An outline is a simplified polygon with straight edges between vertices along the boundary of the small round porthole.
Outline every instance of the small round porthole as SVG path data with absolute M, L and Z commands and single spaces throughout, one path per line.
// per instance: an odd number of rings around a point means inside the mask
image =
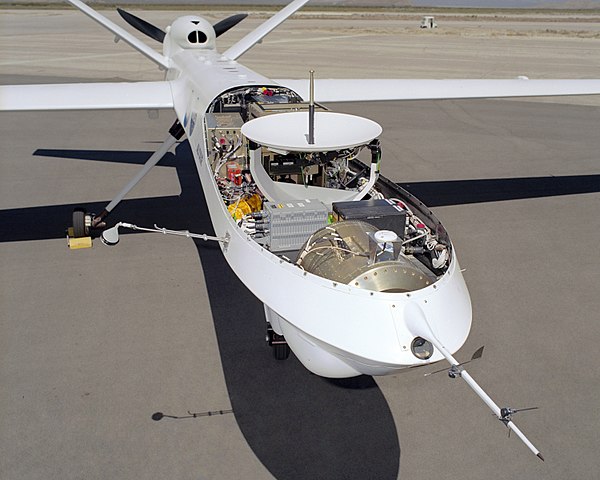
M 411 344 L 411 350 L 414 356 L 422 360 L 426 360 L 430 358 L 433 354 L 434 349 L 432 343 L 420 337 L 416 337 Z
M 207 37 L 205 33 L 201 31 L 192 31 L 188 36 L 188 41 L 193 44 L 204 43 L 207 41 Z

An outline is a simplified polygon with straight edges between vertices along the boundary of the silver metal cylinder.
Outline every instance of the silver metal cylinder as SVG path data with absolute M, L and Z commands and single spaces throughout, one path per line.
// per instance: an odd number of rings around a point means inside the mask
M 416 260 L 401 254 L 397 259 L 387 260 L 393 255 L 380 248 L 377 257 L 385 260 L 373 262 L 369 236 L 373 237 L 378 229 L 371 224 L 361 221 L 345 221 L 332 224 L 317 231 L 308 240 L 300 251 L 296 263 L 310 273 L 338 282 L 373 291 L 394 293 L 414 291 L 426 287 L 436 280 L 417 265 Z

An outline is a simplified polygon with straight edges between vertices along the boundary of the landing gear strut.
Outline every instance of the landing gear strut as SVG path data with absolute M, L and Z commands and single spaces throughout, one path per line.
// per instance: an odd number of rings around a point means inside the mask
M 141 169 L 105 208 L 99 215 L 89 214 L 82 208 L 75 209 L 73 213 L 73 233 L 75 238 L 89 237 L 91 229 L 102 229 L 106 227 L 104 220 L 108 215 L 152 168 L 159 162 L 173 145 L 182 138 L 185 133 L 183 128 L 177 119 L 169 130 L 169 134 L 167 138 L 155 153 L 149 158 Z
M 273 356 L 278 360 L 284 360 L 288 358 L 290 354 L 291 350 L 285 339 L 283 335 L 280 335 L 275 332 L 269 323 L 267 323 L 267 331 L 266 340 L 268 344 L 272 349 Z
M 182 138 L 185 132 L 178 120 L 176 120 L 169 130 L 169 134 L 167 138 L 161 145 L 157 151 L 148 159 L 142 168 L 138 173 L 105 208 L 100 214 L 93 219 L 92 226 L 96 228 L 105 228 L 104 220 L 109 214 L 137 184 L 164 156 L 173 145 Z

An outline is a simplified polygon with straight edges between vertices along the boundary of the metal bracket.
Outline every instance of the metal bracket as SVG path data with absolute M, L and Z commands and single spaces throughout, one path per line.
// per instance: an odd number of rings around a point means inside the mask
M 540 407 L 530 407 L 519 409 L 513 409 L 509 407 L 504 407 L 500 409 L 500 416 L 497 418 L 508 427 L 508 423 L 512 421 L 512 415 L 522 411 L 528 411 L 537 409 Z M 510 429 L 509 432 L 510 434 Z
M 448 376 L 453 379 L 461 376 L 462 370 L 459 365 L 452 365 L 450 369 L 448 371 Z

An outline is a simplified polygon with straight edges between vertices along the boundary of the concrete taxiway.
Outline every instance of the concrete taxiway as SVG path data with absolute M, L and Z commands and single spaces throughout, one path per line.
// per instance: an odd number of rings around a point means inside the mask
M 234 277 L 215 247 L 149 233 L 123 236 L 119 245 L 111 249 L 95 241 L 93 249 L 69 251 L 62 234 L 74 205 L 102 206 L 137 170 L 147 154 L 162 141 L 174 115 L 162 111 L 156 120 L 141 112 L 2 113 L 0 152 L 0 305 L 0 478 L 116 478 L 296 479 L 305 478 L 521 478 L 534 479 L 595 478 L 600 447 L 599 363 L 600 262 L 596 254 L 600 201 L 600 111 L 594 97 L 568 103 L 494 100 L 348 104 L 335 107 L 374 119 L 383 125 L 383 174 L 403 184 L 433 208 L 450 233 L 470 288 L 474 310 L 473 332 L 457 357 L 464 360 L 482 344 L 485 356 L 468 370 L 501 406 L 541 408 L 516 416 L 516 422 L 543 453 L 547 462 L 540 462 L 494 418 L 467 386 L 442 374 L 424 379 L 422 369 L 388 377 L 331 383 L 307 373 L 294 358 L 277 364 L 264 344 L 261 306 Z M 280 77 L 302 76 L 309 67 L 327 76 L 509 77 L 513 76 L 591 78 L 600 72 L 600 39 L 574 37 L 427 35 L 393 29 L 393 22 L 361 24 L 360 20 L 332 28 L 328 21 L 299 19 L 290 22 L 241 60 L 262 73 Z M 161 78 L 154 66 L 77 12 L 20 10 L 1 14 L 2 84 Z M 207 232 L 211 229 L 186 145 L 182 144 L 131 193 L 130 200 L 114 213 L 115 220 Z M 182 13 L 152 11 L 140 15 L 163 26 Z M 250 19 L 222 38 L 228 46 L 259 21 Z M 152 419 L 154 413 L 187 418 Z M 286 292 L 296 302 L 298 292 Z

